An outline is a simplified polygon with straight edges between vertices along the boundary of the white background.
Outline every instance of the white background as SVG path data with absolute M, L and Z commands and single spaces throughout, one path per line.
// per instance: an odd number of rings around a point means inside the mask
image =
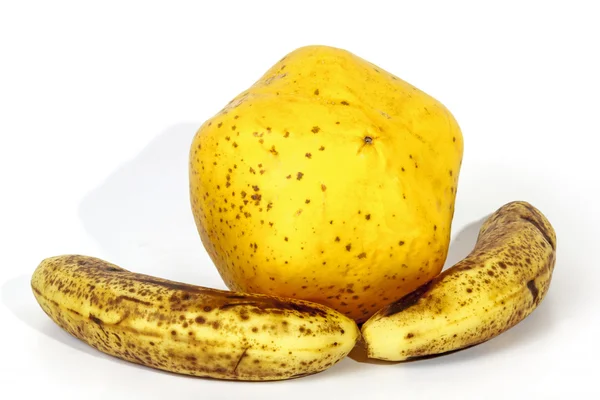
M 153 398 L 251 399 L 284 398 L 439 398 L 476 399 L 593 397 L 600 393 L 597 383 L 600 328 L 598 240 L 600 236 L 598 138 L 600 134 L 600 27 L 593 1 L 535 2 L 427 2 L 331 1 L 267 2 L 254 0 L 245 2 L 129 2 L 2 1 L 0 7 L 0 397 L 4 399 L 34 397 L 50 399 Z M 472 246 L 480 219 L 507 202 L 520 199 L 529 201 L 547 215 L 558 233 L 558 258 L 550 291 L 541 306 L 517 327 L 480 346 L 436 359 L 393 365 L 360 363 L 348 358 L 323 373 L 292 381 L 269 383 L 238 383 L 185 377 L 141 367 L 103 355 L 63 332 L 46 317 L 34 300 L 28 283 L 32 272 L 44 257 L 67 253 L 80 253 L 101 257 L 135 271 L 208 286 L 225 288 L 200 243 L 189 208 L 187 188 L 187 155 L 189 143 L 200 124 L 247 87 L 286 53 L 306 44 L 325 44 L 345 48 L 406 80 L 442 101 L 458 119 L 465 137 L 465 155 L 459 185 L 449 265 L 464 256 Z

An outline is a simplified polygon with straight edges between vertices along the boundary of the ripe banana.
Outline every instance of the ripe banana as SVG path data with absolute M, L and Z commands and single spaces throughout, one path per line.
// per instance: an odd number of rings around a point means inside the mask
M 527 202 L 512 202 L 503 206 L 488 218 L 481 228 L 476 245 L 469 256 L 418 289 L 379 311 L 363 325 L 362 332 L 369 357 L 383 360 L 400 361 L 418 357 L 439 354 L 471 346 L 486 341 L 511 328 L 530 314 L 540 303 L 547 293 L 555 263 L 556 247 L 556 237 L 552 226 L 542 213 Z
M 60 327 L 98 350 L 125 360 L 155 368 L 183 374 L 234 380 L 279 380 L 303 376 L 325 370 L 343 358 L 352 350 L 360 333 L 354 321 L 335 311 L 319 304 L 270 296 L 246 294 L 216 290 L 166 280 L 130 272 L 100 259 L 77 255 L 66 255 L 44 259 L 33 274 L 31 283 L 34 294 L 41 307 Z

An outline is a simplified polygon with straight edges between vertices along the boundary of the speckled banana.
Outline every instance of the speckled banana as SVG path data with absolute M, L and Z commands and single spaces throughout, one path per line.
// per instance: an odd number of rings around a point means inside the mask
M 223 291 L 174 282 L 131 272 L 99 259 L 80 255 L 64 255 L 43 260 L 33 274 L 31 284 L 35 297 L 43 309 L 60 327 L 100 351 L 131 362 L 177 373 L 233 380 L 277 380 L 298 377 L 322 371 L 344 358 L 352 349 L 360 333 L 354 321 L 324 306 L 304 301 Z
M 476 245 L 469 256 L 415 291 L 379 311 L 363 325 L 362 330 L 369 358 L 397 361 L 443 353 L 471 346 L 488 340 L 511 328 L 530 314 L 540 303 L 547 293 L 555 264 L 556 246 L 556 236 L 551 224 L 536 208 L 525 202 L 512 202 L 503 206 L 487 219 L 480 230 Z

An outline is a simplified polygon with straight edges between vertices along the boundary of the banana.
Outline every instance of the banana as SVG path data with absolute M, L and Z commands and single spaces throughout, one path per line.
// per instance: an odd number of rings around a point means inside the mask
M 32 275 L 31 286 L 37 301 L 50 318 L 66 331 L 100 351 L 134 363 L 182 374 L 233 380 L 279 380 L 299 377 L 323 371 L 342 359 L 352 350 L 360 334 L 356 323 L 338 312 L 321 305 L 299 300 L 224 291 L 180 283 L 131 272 L 97 258 L 78 255 L 65 255 L 44 259 Z
M 555 263 L 556 251 L 556 235 L 551 225 L 544 215 L 530 204 L 525 202 L 511 202 L 501 207 L 485 221 L 481 228 L 473 251 L 464 259 L 415 291 L 380 310 L 363 325 L 362 332 L 369 357 L 383 360 L 398 361 L 445 353 L 478 344 L 488 340 L 511 328 L 529 315 L 540 303 L 548 291 Z

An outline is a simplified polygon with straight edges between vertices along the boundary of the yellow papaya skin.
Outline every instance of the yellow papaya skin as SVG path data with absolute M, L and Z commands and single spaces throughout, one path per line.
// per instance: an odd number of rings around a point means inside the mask
M 451 114 L 440 102 L 399 78 L 345 50 L 324 46 L 306 46 L 291 52 L 272 67 L 251 87 L 237 96 L 221 111 L 201 125 L 191 145 L 189 170 L 191 206 L 202 242 L 227 285 L 232 290 L 276 295 L 308 300 L 328 305 L 361 323 L 382 307 L 412 291 L 438 274 L 446 259 L 463 148 L 463 139 L 459 126 Z

